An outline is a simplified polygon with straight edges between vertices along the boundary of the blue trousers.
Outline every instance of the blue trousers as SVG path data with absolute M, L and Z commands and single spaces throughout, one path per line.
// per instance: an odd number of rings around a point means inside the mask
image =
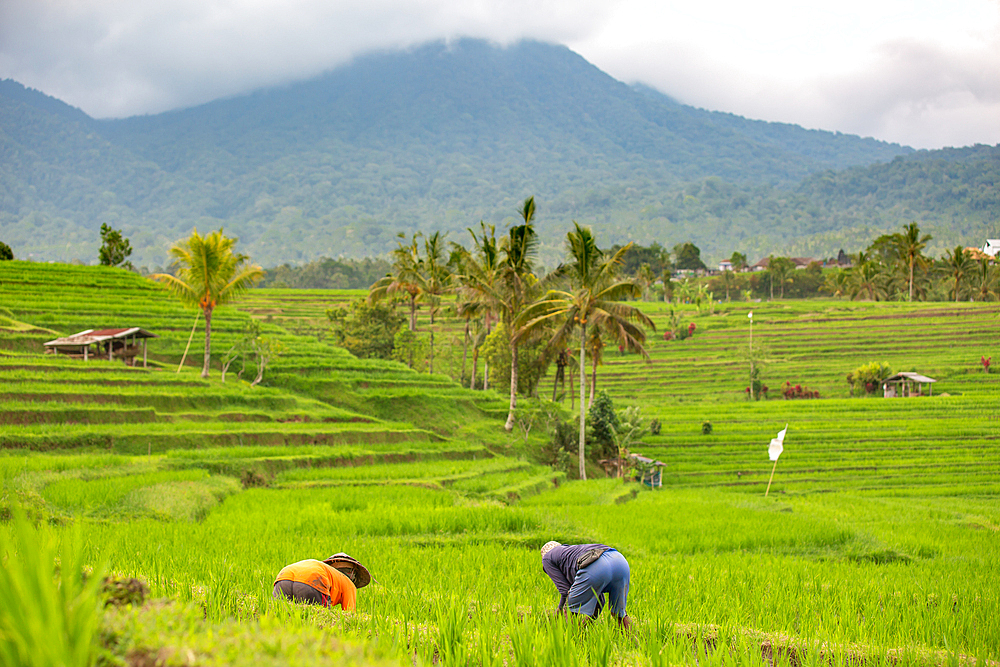
M 603 608 L 605 593 L 613 614 L 619 618 L 626 616 L 626 607 L 630 578 L 629 566 L 625 557 L 616 550 L 612 549 L 605 552 L 591 565 L 579 570 L 569 592 L 566 605 L 571 612 L 585 614 L 595 618 Z

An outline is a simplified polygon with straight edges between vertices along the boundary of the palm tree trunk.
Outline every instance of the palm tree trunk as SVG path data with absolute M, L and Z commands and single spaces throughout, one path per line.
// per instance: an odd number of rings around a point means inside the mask
M 472 366 L 472 370 L 470 382 L 470 387 L 473 392 L 476 388 L 477 375 L 478 349 L 474 348 L 473 353 Z
M 513 429 L 515 415 L 518 377 L 518 345 L 512 341 L 510 345 L 511 351 L 511 363 L 510 392 L 509 411 L 505 426 L 505 430 L 509 432 Z
M 410 299 L 410 316 L 409 329 L 411 332 L 415 332 L 416 314 L 415 316 L 416 309 L 415 300 L 415 296 L 411 294 Z M 412 369 L 414 365 L 414 349 L 416 342 L 415 336 L 409 350 L 408 357 L 409 361 L 408 366 Z
M 462 382 L 464 382 L 468 352 L 468 346 L 470 326 L 468 319 L 465 326 L 463 344 L 463 358 L 461 376 Z
M 564 366 L 561 362 L 561 355 L 558 361 L 557 359 L 557 370 L 555 374 L 552 398 L 552 402 L 557 401 L 558 389 L 560 382 L 563 378 L 564 374 Z
M 586 378 L 585 359 L 586 337 L 586 325 L 584 322 L 581 326 L 580 351 L 579 373 L 580 389 L 580 405 L 579 430 L 579 475 L 581 480 L 586 480 L 585 463 L 585 392 Z
M 568 373 L 569 385 L 569 389 L 568 393 L 570 397 L 571 401 L 571 413 L 575 408 L 575 393 L 573 385 L 572 385 L 574 374 L 573 372 Z
M 201 375 L 202 378 L 209 378 L 210 352 L 211 320 L 212 308 L 209 306 L 204 309 L 205 323 L 205 343 L 203 369 Z
M 484 376 L 483 389 L 484 391 L 488 390 L 489 386 L 489 365 L 488 360 L 484 360 Z M 488 338 L 491 332 L 491 321 L 488 313 L 486 319 L 486 338 Z
M 592 407 L 595 395 L 597 376 L 597 371 L 598 359 L 595 353 L 592 360 L 592 375 L 590 389 L 590 394 L 588 404 L 588 409 Z
M 914 262 L 914 258 L 911 255 L 909 265 L 909 294 L 908 301 L 912 302 L 913 296 L 913 280 Z

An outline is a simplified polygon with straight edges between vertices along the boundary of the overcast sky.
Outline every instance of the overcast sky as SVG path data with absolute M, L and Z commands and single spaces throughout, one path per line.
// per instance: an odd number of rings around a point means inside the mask
M 0 78 L 12 78 L 72 104 L 97 117 L 123 116 L 167 110 L 317 74 L 369 50 L 409 46 L 435 39 L 471 36 L 507 43 L 526 37 L 565 44 L 619 80 L 644 82 L 687 104 L 756 118 L 863 135 L 923 148 L 1000 142 L 1000 0 L 840 0 L 834 4 L 797 0 L 659 0 L 97 0 L 0 0 Z

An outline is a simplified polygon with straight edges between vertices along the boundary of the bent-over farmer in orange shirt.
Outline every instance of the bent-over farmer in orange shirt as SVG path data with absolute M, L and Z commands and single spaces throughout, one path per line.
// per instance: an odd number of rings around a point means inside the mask
M 368 570 L 355 559 L 341 552 L 322 561 L 311 559 L 300 561 L 284 567 L 278 574 L 274 583 L 273 596 L 276 600 L 283 598 L 295 601 L 322 605 L 326 607 L 331 607 L 339 604 L 344 611 L 354 611 L 356 607 L 356 590 L 365 586 L 372 580 Z

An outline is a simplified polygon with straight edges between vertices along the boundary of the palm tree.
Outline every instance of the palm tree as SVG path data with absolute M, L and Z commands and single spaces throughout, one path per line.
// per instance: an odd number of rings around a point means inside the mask
M 202 237 L 195 228 L 190 237 L 175 244 L 169 252 L 177 269 L 176 276 L 165 274 L 155 274 L 150 277 L 164 284 L 186 304 L 200 308 L 205 320 L 205 345 L 202 378 L 207 378 L 209 374 L 212 313 L 216 307 L 230 303 L 251 288 L 263 275 L 263 268 L 251 263 L 247 256 L 233 253 L 233 248 L 238 239 L 224 237 L 222 229 Z
M 510 228 L 509 235 L 502 240 L 501 249 L 503 259 L 500 264 L 499 279 L 501 302 L 501 317 L 508 326 L 510 334 L 511 367 L 509 411 L 504 430 L 511 431 L 514 425 L 518 379 L 518 356 L 519 340 L 514 334 L 514 320 L 529 301 L 531 295 L 533 262 L 538 242 L 533 223 L 536 209 L 533 196 L 526 199 L 519 211 L 524 223 Z
M 555 344 L 556 350 L 555 358 L 556 370 L 554 381 L 552 399 L 553 403 L 559 399 L 558 389 L 565 386 L 566 376 L 565 369 L 572 363 L 573 351 L 567 344 L 567 340 L 562 342 Z
M 419 253 L 418 239 L 420 236 L 419 232 L 414 234 L 410 243 L 404 246 L 401 241 L 397 241 L 398 247 L 391 252 L 392 262 L 392 272 L 377 281 L 371 286 L 368 297 L 368 302 L 373 304 L 387 298 L 392 298 L 398 295 L 405 294 L 409 304 L 409 331 L 416 331 L 416 314 L 418 297 L 424 292 L 424 281 L 421 272 L 421 259 Z M 406 236 L 401 233 L 397 236 L 402 240 Z
M 926 260 L 921 251 L 926 247 L 927 242 L 931 240 L 931 235 L 925 234 L 921 236 L 919 228 L 915 221 L 903 227 L 903 232 L 893 235 L 894 244 L 901 258 L 908 267 L 908 301 L 912 301 L 914 292 L 914 266 L 923 266 Z
M 730 261 L 732 265 L 732 270 L 736 272 L 741 272 L 747 269 L 747 257 L 745 254 L 734 251 L 731 256 Z
M 465 320 L 463 340 L 463 354 L 460 378 L 462 383 L 464 384 L 468 359 L 468 348 L 472 325 L 472 321 L 475 316 L 475 310 L 470 302 L 459 300 L 456 305 L 456 314 L 461 318 Z M 475 367 L 472 374 L 475 375 Z
M 648 294 L 649 290 L 655 282 L 656 278 L 652 269 L 649 263 L 643 263 L 639 268 L 636 274 L 636 281 L 642 291 L 642 297 L 643 301 L 648 300 Z
M 975 269 L 975 262 L 963 246 L 959 245 L 952 251 L 946 251 L 942 261 L 941 272 L 954 283 L 950 291 L 954 294 L 955 302 L 959 301 L 962 288 L 970 279 Z
M 451 290 L 452 275 L 444 259 L 444 236 L 439 232 L 435 232 L 425 239 L 425 248 L 424 257 L 420 260 L 418 265 L 422 286 L 422 291 L 419 298 L 428 302 L 429 306 L 430 323 L 429 372 L 434 373 L 434 319 L 440 308 L 440 300 L 443 295 Z
M 649 358 L 643 346 L 645 339 L 644 325 L 655 330 L 653 322 L 637 308 L 620 301 L 625 298 L 637 298 L 641 292 L 634 281 L 616 281 L 616 274 L 621 264 L 623 256 L 630 248 L 631 243 L 608 257 L 598 248 L 590 230 L 574 222 L 575 229 L 567 234 L 567 244 L 572 263 L 559 269 L 558 273 L 569 278 L 569 290 L 549 290 L 544 297 L 527 307 L 518 317 L 519 327 L 514 339 L 523 338 L 532 330 L 551 321 L 558 324 L 551 339 L 553 345 L 567 340 L 579 326 L 580 432 L 579 443 L 580 477 L 585 480 L 586 374 L 585 360 L 588 343 L 588 326 L 613 333 L 616 340 Z
M 794 270 L 795 266 L 789 258 L 785 257 L 774 257 L 773 255 L 769 257 L 768 270 L 771 279 L 770 288 L 770 297 L 773 301 L 773 288 L 775 279 L 777 279 L 780 287 L 780 298 L 783 298 L 785 282 L 789 274 Z
M 730 302 L 730 290 L 733 286 L 734 282 L 734 270 L 723 270 L 721 276 L 722 281 L 726 294 L 726 301 Z
M 851 269 L 845 268 L 846 269 L 836 268 L 826 276 L 824 283 L 823 288 L 829 291 L 831 295 L 836 297 L 843 296 L 848 292 L 851 274 Z
M 997 298 L 997 272 L 996 267 L 989 258 L 984 258 L 980 259 L 977 265 L 974 277 L 975 297 L 977 301 L 988 301 Z
M 479 345 L 490 332 L 492 322 L 499 310 L 502 299 L 499 290 L 501 253 L 495 234 L 495 227 L 481 222 L 481 236 L 477 235 L 472 229 L 468 229 L 473 240 L 474 252 L 470 252 L 463 247 L 456 244 L 453 248 L 459 268 L 455 278 L 458 284 L 458 292 L 463 311 L 471 318 L 478 318 L 482 320 L 482 332 L 476 336 L 473 346 L 472 388 L 475 389 Z M 488 366 L 484 374 L 484 390 L 488 388 Z
M 886 296 L 886 276 L 882 266 L 864 251 L 860 251 L 853 260 L 853 265 L 848 274 L 847 281 L 850 294 L 852 300 L 857 300 L 867 295 L 869 300 L 876 301 Z
M 591 361 L 591 379 L 587 407 L 588 411 L 592 406 L 596 392 L 597 372 L 598 367 L 603 364 L 603 353 L 605 346 L 604 337 L 599 327 L 596 325 L 590 328 L 586 345 L 586 349 L 589 354 Z
M 671 270 L 665 269 L 661 275 L 660 280 L 663 286 L 662 300 L 669 303 L 673 301 L 674 293 L 678 284 L 672 280 L 672 275 Z

